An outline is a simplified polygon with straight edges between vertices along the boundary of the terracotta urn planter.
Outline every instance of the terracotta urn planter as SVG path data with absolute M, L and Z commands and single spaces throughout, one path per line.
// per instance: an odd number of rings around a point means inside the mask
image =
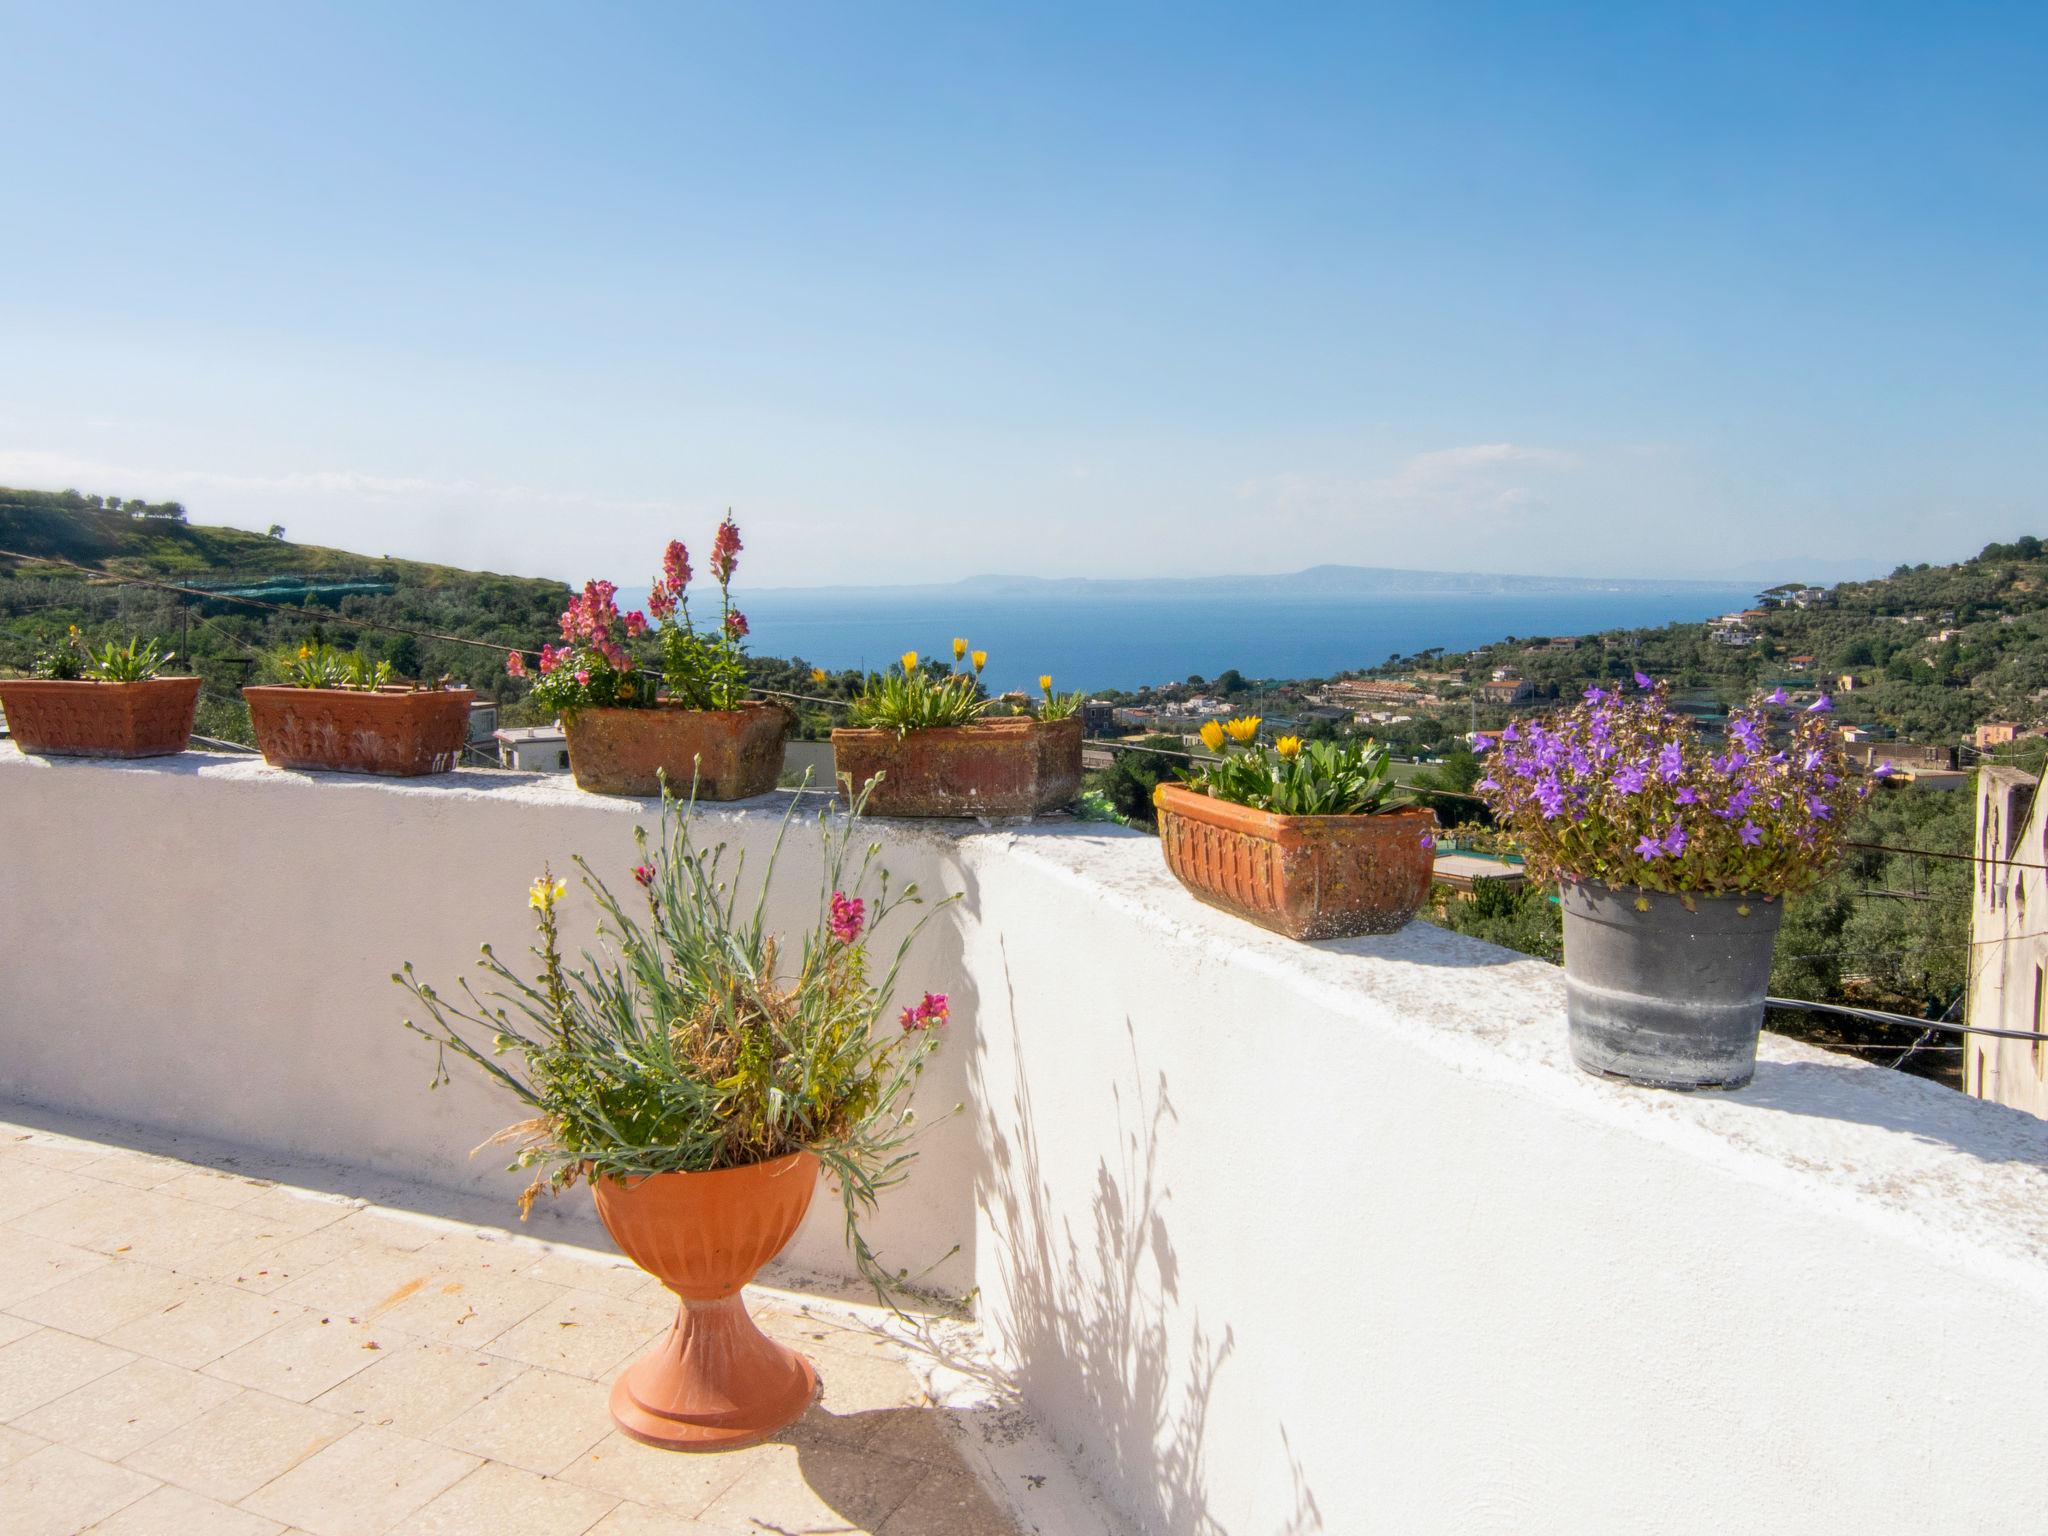
M 1425 902 L 1432 880 L 1436 818 L 1432 809 L 1415 807 L 1360 816 L 1283 816 L 1230 803 L 1181 786 L 1161 785 L 1155 795 L 1161 842 L 1168 867 L 1198 899 L 1297 940 L 1392 933 L 1405 925 Z
M 195 677 L 157 677 L 128 683 L 86 680 L 0 679 L 0 711 L 4 711 L 14 743 L 26 754 L 96 758 L 139 758 L 182 753 L 192 732 L 202 679 Z
M 850 779 L 855 791 L 879 774 L 865 808 L 871 816 L 1020 818 L 1053 810 L 1072 802 L 1080 787 L 1082 728 L 1078 717 L 1046 722 L 1021 717 L 995 719 L 958 727 L 932 727 L 898 736 L 892 729 L 838 728 L 832 732 L 836 774 Z
M 680 1298 L 676 1323 L 654 1350 L 620 1374 L 609 1395 L 612 1418 L 625 1433 L 649 1445 L 684 1451 L 733 1450 L 760 1442 L 802 1415 L 817 1392 L 817 1374 L 807 1358 L 763 1336 L 746 1310 L 741 1289 L 794 1235 L 816 1188 L 820 1164 L 812 1153 L 800 1152 L 768 1162 L 719 1172 L 659 1174 L 628 1183 L 601 1179 L 592 1185 L 599 1216 L 623 1252 Z
M 393 776 L 416 776 L 452 772 L 468 739 L 472 690 L 370 690 L 253 686 L 242 689 L 264 759 L 274 767 Z
M 563 718 L 572 773 L 580 788 L 601 794 L 658 796 L 664 772 L 672 794 L 687 798 L 694 780 L 699 800 L 730 801 L 761 795 L 775 788 L 782 768 L 783 740 L 791 722 L 787 712 L 773 703 L 749 702 L 731 711 L 693 710 L 665 703 L 646 708 L 595 708 L 579 710 Z

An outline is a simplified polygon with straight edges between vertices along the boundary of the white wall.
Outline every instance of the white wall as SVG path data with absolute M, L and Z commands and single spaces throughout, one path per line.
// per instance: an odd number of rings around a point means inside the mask
M 876 823 L 897 873 L 965 894 L 926 958 L 957 1007 L 937 1101 L 969 1096 L 973 1113 L 943 1128 L 884 1229 L 897 1263 L 966 1243 L 949 1277 L 971 1281 L 1035 1411 L 1143 1533 L 1998 1531 L 2039 1528 L 2043 1495 L 2026 1439 L 1992 1448 L 1973 1430 L 2048 1422 L 2048 1373 L 2029 1341 L 2048 1302 L 2048 1125 L 1914 1080 L 1768 1039 L 1755 1084 L 1735 1095 L 1636 1092 L 1578 1074 L 1565 1059 L 1560 977 L 1550 969 L 1418 924 L 1389 939 L 1291 945 L 1199 906 L 1170 881 L 1150 839 L 1073 823 L 994 832 Z M 0 833 L 13 899 L 0 914 L 0 1080 L 25 1098 L 310 1149 L 462 1183 L 485 1178 L 460 1153 L 506 1116 L 475 1084 L 433 1095 L 384 973 L 403 955 L 450 977 L 483 935 L 514 944 L 537 862 L 576 850 L 623 863 L 639 807 L 580 795 L 566 784 L 473 776 L 407 786 L 310 778 L 197 757 L 151 765 L 36 765 L 0 754 Z M 809 1228 L 799 1258 L 836 1265 L 836 1234 Z M 725 812 L 734 837 L 758 846 L 767 815 Z

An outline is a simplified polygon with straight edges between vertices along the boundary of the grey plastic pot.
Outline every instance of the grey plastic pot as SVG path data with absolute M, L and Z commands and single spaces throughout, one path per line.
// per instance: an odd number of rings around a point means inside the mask
M 1672 895 L 1569 881 L 1560 882 L 1571 1056 L 1586 1071 L 1646 1086 L 1671 1089 L 1734 1088 L 1751 1081 L 1782 904 L 1741 896 L 1694 896 L 1692 909 Z

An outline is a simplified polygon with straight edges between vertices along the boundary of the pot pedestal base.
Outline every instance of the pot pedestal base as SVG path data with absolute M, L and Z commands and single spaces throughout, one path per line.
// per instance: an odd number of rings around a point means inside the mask
M 699 1453 L 737 1449 L 761 1442 L 801 1417 L 818 1393 L 817 1373 L 806 1357 L 767 1338 L 752 1321 L 739 1294 L 715 1301 L 683 1300 L 677 1321 L 655 1350 L 622 1373 L 612 1387 L 608 1406 L 615 1424 L 631 1438 L 664 1449 Z

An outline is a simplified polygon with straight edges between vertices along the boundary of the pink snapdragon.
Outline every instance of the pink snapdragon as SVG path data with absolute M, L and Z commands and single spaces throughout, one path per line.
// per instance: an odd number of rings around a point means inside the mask
M 662 560 L 663 576 L 667 595 L 672 602 L 682 600 L 693 574 L 687 548 L 681 541 L 671 541 L 667 546 Z
M 746 637 L 749 632 L 749 624 L 745 614 L 736 609 L 727 614 L 723 625 L 728 636 L 735 640 Z
M 676 603 L 665 582 L 656 581 L 651 590 L 647 602 L 647 611 L 656 621 L 664 621 L 673 615 L 676 609 Z
M 729 582 L 736 568 L 737 555 L 744 547 L 737 526 L 729 515 L 721 523 L 715 536 L 710 565 L 714 576 L 722 586 Z
M 512 678 L 523 678 L 527 676 L 527 670 L 523 655 L 517 651 L 507 653 L 506 662 L 506 671 Z
M 926 992 L 919 1003 L 903 1008 L 900 1017 L 900 1023 L 905 1032 L 928 1029 L 946 1022 L 949 1016 L 949 999 L 947 994 Z
M 560 666 L 569 654 L 568 647 L 556 647 L 544 644 L 539 655 L 539 670 L 544 675 L 550 674 Z
M 859 897 L 849 898 L 842 892 L 835 891 L 831 897 L 828 921 L 829 928 L 834 939 L 844 945 L 851 945 L 858 940 L 864 925 L 864 903 Z
M 629 638 L 636 638 L 644 635 L 648 627 L 646 615 L 638 610 L 625 613 L 623 617 L 624 627 Z

